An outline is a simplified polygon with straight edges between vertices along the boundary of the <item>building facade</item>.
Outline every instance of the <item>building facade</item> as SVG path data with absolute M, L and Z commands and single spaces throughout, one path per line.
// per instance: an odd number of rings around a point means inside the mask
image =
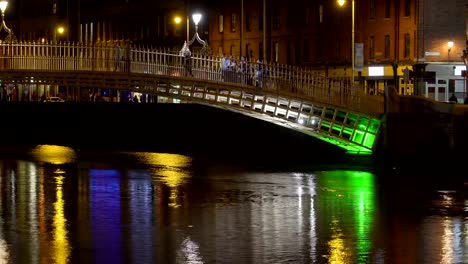
M 355 81 L 363 85 L 368 93 L 376 94 L 383 93 L 384 87 L 392 86 L 398 89 L 399 93 L 408 95 L 419 94 L 441 101 L 446 101 L 453 92 L 462 100 L 466 89 L 464 79 L 461 73 L 465 68 L 461 55 L 466 47 L 466 8 L 468 1 L 450 0 L 446 1 L 426 0 L 354 0 L 354 27 L 352 4 L 350 0 L 345 1 L 341 7 L 337 1 L 290 1 L 264 0 L 246 1 L 239 1 L 218 3 L 216 7 L 210 9 L 209 35 L 211 48 L 216 54 L 264 60 L 270 63 L 290 64 L 322 69 L 327 76 L 344 77 L 352 77 L 352 40 L 354 34 Z
M 19 41 L 70 41 L 88 44 L 118 40 L 127 40 L 133 43 L 170 48 L 176 50 L 181 48 L 185 40 L 192 39 L 196 29 L 190 15 L 198 11 L 204 16 L 197 28 L 201 38 L 207 41 L 213 54 L 247 58 L 253 61 L 260 60 L 270 63 L 296 65 L 320 70 L 326 75 L 336 77 L 355 77 L 355 81 L 362 85 L 368 93 L 381 94 L 386 86 L 396 87 L 401 94 L 419 94 L 441 101 L 446 101 L 453 92 L 461 101 L 466 91 L 465 77 L 461 73 L 466 67 L 461 58 L 466 47 L 467 33 L 467 11 L 468 0 L 344 0 L 341 6 L 338 1 L 322 0 L 307 1 L 303 0 L 236 0 L 232 1 L 192 0 L 159 1 L 139 0 L 11 0 L 5 15 L 7 24 L 12 28 Z M 352 64 L 353 53 L 355 59 L 354 75 Z M 179 23 L 174 22 L 175 17 L 181 18 Z

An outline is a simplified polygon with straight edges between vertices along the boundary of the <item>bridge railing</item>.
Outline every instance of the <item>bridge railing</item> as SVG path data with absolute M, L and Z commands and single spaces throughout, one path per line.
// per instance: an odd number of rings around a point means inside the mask
M 38 70 L 51 71 L 83 71 L 124 72 L 163 75 L 233 83 L 256 87 L 260 90 L 277 93 L 281 95 L 310 99 L 318 102 L 340 106 L 354 110 L 377 114 L 383 112 L 383 98 L 379 96 L 372 96 L 366 95 L 361 87 L 354 86 L 348 78 L 327 78 L 322 72 L 288 65 L 271 64 L 255 61 L 236 60 L 232 57 L 228 66 L 226 62 L 227 58 L 194 54 L 189 59 L 171 50 L 127 45 L 117 46 L 113 43 L 107 42 L 99 42 L 89 46 L 72 43 L 58 43 L 54 44 L 21 42 L 17 43 L 8 43 L 2 42 L 0 46 L 0 69 Z

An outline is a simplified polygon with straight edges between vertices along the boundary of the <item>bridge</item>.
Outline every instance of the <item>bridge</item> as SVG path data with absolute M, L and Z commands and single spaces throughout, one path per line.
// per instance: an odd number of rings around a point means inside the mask
M 40 101 L 41 97 L 61 95 L 70 101 L 97 100 L 103 91 L 107 91 L 107 100 L 114 102 L 126 101 L 128 92 L 141 94 L 139 100 L 145 103 L 188 103 L 203 104 L 237 112 L 284 126 L 338 146 L 353 154 L 371 154 L 376 150 L 382 127 L 382 118 L 384 111 L 384 101 L 382 97 L 364 94 L 361 88 L 352 85 L 349 79 L 339 78 L 329 78 L 320 72 L 293 66 L 244 61 L 236 61 L 227 66 L 226 58 L 193 54 L 190 58 L 174 51 L 129 45 L 119 48 L 110 43 L 96 43 L 88 46 L 70 43 L 11 43 L 1 42 L 0 47 L 0 80 L 3 87 L 2 99 L 12 101 Z

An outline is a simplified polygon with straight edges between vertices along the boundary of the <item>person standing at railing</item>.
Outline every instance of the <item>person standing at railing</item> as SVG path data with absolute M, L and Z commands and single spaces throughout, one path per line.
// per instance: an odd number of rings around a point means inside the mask
M 240 74 L 241 82 L 242 84 L 246 84 L 247 83 L 246 79 L 247 69 L 247 64 L 244 57 L 241 57 L 240 66 Z
M 261 60 L 257 60 L 257 63 L 255 71 L 256 86 L 262 88 L 263 86 L 263 69 L 264 71 L 263 62 Z
M 185 65 L 186 71 L 186 75 L 189 76 L 193 77 L 192 70 L 192 58 L 191 53 L 188 49 L 184 54 Z
M 116 41 L 115 52 L 115 58 L 114 71 L 120 70 L 120 68 L 122 57 L 122 50 L 118 41 Z
M 230 58 L 225 55 L 222 59 L 222 75 L 223 81 L 228 81 L 228 76 L 229 68 L 231 63 Z

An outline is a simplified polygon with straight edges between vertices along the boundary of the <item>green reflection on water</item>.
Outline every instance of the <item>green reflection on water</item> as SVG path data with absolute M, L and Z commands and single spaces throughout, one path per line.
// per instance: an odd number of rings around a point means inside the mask
M 325 213 L 324 220 L 329 223 L 330 239 L 328 243 L 328 258 L 330 262 L 342 263 L 355 262 L 364 263 L 368 261 L 367 257 L 372 249 L 372 233 L 374 222 L 376 208 L 375 199 L 376 194 L 375 189 L 374 175 L 368 172 L 350 171 L 328 171 L 322 172 L 318 178 L 321 187 L 318 197 L 319 202 Z M 351 256 L 352 252 L 357 252 L 358 256 Z M 354 244 L 357 249 L 352 249 Z

